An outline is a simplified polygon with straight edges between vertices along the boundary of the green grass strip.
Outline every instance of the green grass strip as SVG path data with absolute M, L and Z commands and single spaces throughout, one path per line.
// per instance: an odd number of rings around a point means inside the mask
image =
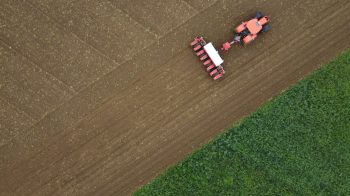
M 300 82 L 267 104 L 213 141 L 197 151 L 180 163 L 169 169 L 163 174 L 137 191 L 134 195 L 255 195 L 350 195 L 350 49 L 334 60 Z

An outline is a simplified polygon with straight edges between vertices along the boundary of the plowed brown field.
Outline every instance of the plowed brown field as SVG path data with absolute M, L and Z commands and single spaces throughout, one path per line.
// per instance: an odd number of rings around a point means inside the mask
M 252 1 L 236 0 L 161 0 L 110 0 L 90 1 L 86 0 L 66 1 L 44 0 L 23 1 L 19 0 L 1 0 L 0 6 L 0 193 L 6 195 L 127 195 L 159 174 L 171 165 L 177 162 L 249 113 L 255 110 L 265 102 L 302 78 L 350 46 L 350 2 L 345 0 Z M 258 10 L 270 15 L 272 30 L 246 47 L 236 47 L 224 55 L 226 75 L 222 80 L 213 82 L 208 76 L 188 45 L 195 36 L 201 35 L 218 46 L 232 37 L 233 27 Z

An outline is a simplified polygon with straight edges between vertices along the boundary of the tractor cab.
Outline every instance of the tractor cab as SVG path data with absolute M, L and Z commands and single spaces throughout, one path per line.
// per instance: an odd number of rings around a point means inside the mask
M 269 18 L 266 16 L 265 16 L 261 18 L 254 18 L 247 22 L 246 25 L 247 28 L 251 34 L 256 34 L 260 32 L 262 30 L 263 26 L 264 25 L 269 22 Z
M 251 33 L 249 34 L 256 34 L 261 31 L 262 27 L 262 24 L 261 26 L 258 19 L 254 18 L 247 22 L 246 26 L 248 31 Z

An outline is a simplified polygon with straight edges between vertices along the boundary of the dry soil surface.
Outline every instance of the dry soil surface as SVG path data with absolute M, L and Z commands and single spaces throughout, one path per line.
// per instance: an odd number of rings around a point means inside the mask
M 18 0 L 1 0 L 0 8 L 0 195 L 128 195 L 205 143 L 266 102 L 350 46 L 350 2 L 345 0 L 305 0 L 291 1 L 259 0 L 255 1 L 233 0 L 142 0 L 79 0 L 71 1 L 41 0 L 24 1 Z M 230 53 L 224 55 L 226 74 L 221 81 L 212 81 L 188 45 L 195 36 L 201 35 L 218 46 L 225 41 L 232 38 L 232 31 L 241 21 L 250 17 L 259 9 L 270 16 L 273 29 L 245 47 L 234 47 Z

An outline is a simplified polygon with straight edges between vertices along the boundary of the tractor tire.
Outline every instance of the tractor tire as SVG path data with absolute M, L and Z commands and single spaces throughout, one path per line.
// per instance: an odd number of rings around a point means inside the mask
M 259 19 L 265 16 L 264 15 L 262 12 L 256 12 L 255 17 L 255 18 Z
M 265 32 L 264 33 L 269 31 L 271 28 L 271 26 L 269 25 L 264 25 L 261 31 L 261 32 Z
M 244 37 L 250 34 L 249 30 L 247 29 L 246 29 L 239 34 L 241 35 L 239 36 Z

